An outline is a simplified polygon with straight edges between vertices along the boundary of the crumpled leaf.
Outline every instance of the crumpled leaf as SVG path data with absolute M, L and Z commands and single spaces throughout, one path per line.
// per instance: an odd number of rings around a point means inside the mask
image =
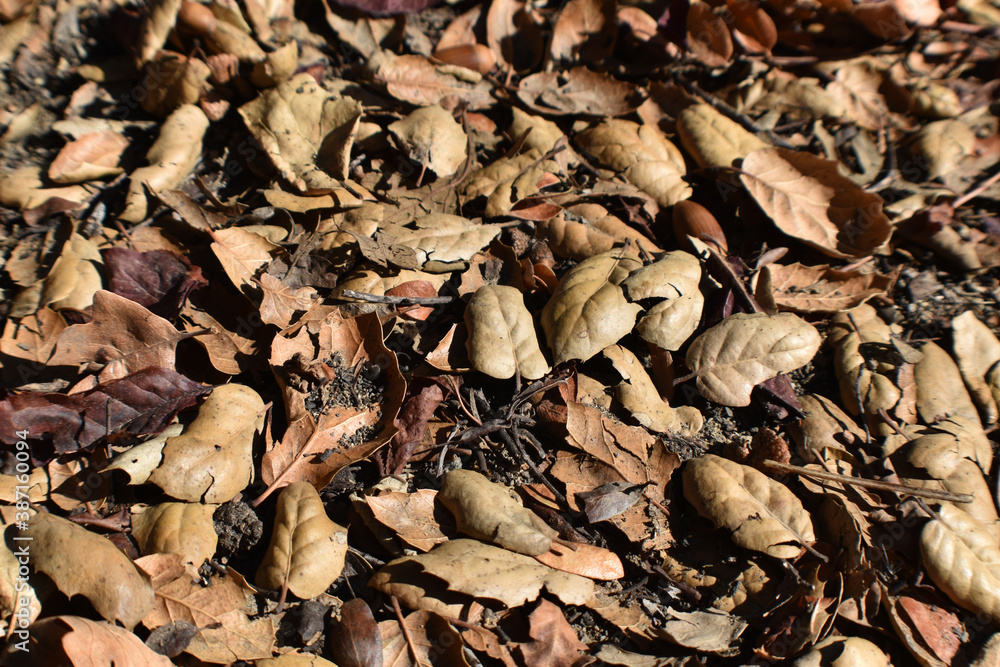
M 916 418 L 916 387 L 910 382 L 911 391 L 905 392 L 899 377 L 912 367 L 909 363 L 895 364 L 872 358 L 873 369 L 864 354 L 875 345 L 891 346 L 894 337 L 900 330 L 883 322 L 874 308 L 865 303 L 852 309 L 840 312 L 832 317 L 828 341 L 835 349 L 835 371 L 839 379 L 843 404 L 852 415 L 864 414 L 870 431 L 884 436 L 892 433 L 892 428 L 877 415 L 880 408 L 906 423 L 914 423 Z
M 867 192 L 838 172 L 839 162 L 818 157 L 808 153 L 781 148 L 769 147 L 751 151 L 743 161 L 740 180 L 764 211 L 784 233 L 799 239 L 828 255 L 839 258 L 861 257 L 873 253 L 888 240 L 893 228 L 882 209 L 883 200 L 876 194 Z
M 622 250 L 611 250 L 583 261 L 565 274 L 542 312 L 541 323 L 556 364 L 573 359 L 585 361 L 619 340 L 632 330 L 637 314 L 643 309 L 638 304 L 628 303 L 620 284 L 630 273 L 641 266 L 638 259 Z
M 86 134 L 66 144 L 60 151 L 49 167 L 48 176 L 53 182 L 62 184 L 77 183 L 117 175 L 123 171 L 119 164 L 119 159 L 129 144 L 128 139 L 121 134 L 109 131 L 100 131 Z
M 341 180 L 346 178 L 352 144 L 362 112 L 362 103 L 352 98 L 335 98 L 318 84 L 311 74 L 302 73 L 260 94 L 256 99 L 241 106 L 239 110 L 248 128 L 285 179 L 302 193 L 320 190 L 343 190 Z
M 189 335 L 176 331 L 173 325 L 131 300 L 101 289 L 94 296 L 93 319 L 89 324 L 73 324 L 60 334 L 53 356 L 47 361 L 51 366 L 87 364 L 92 371 L 113 364 L 119 376 L 153 366 L 170 369 L 174 367 L 176 344 Z
M 101 268 L 102 258 L 95 240 L 85 238 L 77 233 L 73 233 L 62 247 L 57 258 L 46 276 L 19 293 L 11 305 L 9 316 L 19 318 L 36 313 L 40 308 L 49 307 L 55 310 L 69 309 L 84 310 L 93 304 L 94 294 L 102 288 Z
M 704 304 L 704 297 L 699 288 L 701 277 L 701 264 L 695 256 L 683 251 L 671 251 L 663 255 L 655 262 L 633 272 L 622 284 L 628 293 L 628 298 L 634 302 L 646 299 L 659 298 L 663 300 L 650 307 L 637 324 L 637 330 L 642 338 L 666 350 L 676 351 L 685 343 L 699 325 Z
M 640 424 L 657 433 L 673 433 L 683 436 L 692 436 L 702 429 L 704 420 L 697 408 L 690 406 L 671 407 L 665 400 L 661 399 L 652 380 L 641 363 L 631 351 L 619 345 L 611 345 L 602 352 L 610 359 L 625 381 L 615 387 L 615 396 L 622 405 Z
M 448 539 L 435 516 L 435 500 L 438 492 L 431 489 L 420 489 L 412 494 L 396 492 L 374 495 L 366 494 L 364 500 L 375 519 L 393 531 L 397 537 L 420 551 L 427 551 Z
M 213 239 L 211 248 L 228 276 L 236 287 L 242 291 L 248 287 L 257 288 L 255 277 L 258 271 L 272 260 L 271 253 L 280 247 L 263 236 L 252 231 L 237 226 L 210 232 Z
M 826 265 L 808 266 L 797 262 L 789 265 L 769 264 L 762 269 L 770 278 L 774 300 L 779 307 L 799 312 L 835 312 L 857 306 L 875 295 L 882 294 L 893 284 L 895 278 L 872 271 L 867 273 L 857 269 L 844 271 Z
M 60 590 L 69 597 L 79 594 L 85 596 L 100 615 L 109 621 L 117 621 L 130 630 L 152 609 L 154 603 L 153 590 L 148 579 L 112 542 L 72 522 L 45 512 L 37 512 L 27 520 L 27 530 L 20 530 L 21 536 L 30 539 L 31 568 L 49 576 Z
M 466 307 L 465 320 L 469 333 L 468 341 L 469 359 L 474 369 L 496 378 L 505 379 L 517 375 L 532 380 L 542 378 L 550 370 L 540 350 L 531 315 L 525 306 L 522 294 L 515 288 L 503 285 L 485 285 L 477 290 Z
M 1000 551 L 995 534 L 974 518 L 949 504 L 945 504 L 938 511 L 940 519 L 934 518 L 924 526 L 920 538 L 920 551 L 925 568 L 933 581 L 958 605 L 996 621 L 1000 619 Z
M 168 36 L 175 25 L 178 13 L 182 4 L 182 0 L 155 0 L 148 5 L 146 16 L 139 33 L 136 45 L 136 59 L 139 66 L 151 61 L 165 44 Z
M 509 608 L 517 607 L 537 598 L 543 588 L 566 604 L 584 604 L 594 595 L 594 583 L 589 579 L 555 570 L 538 562 L 530 557 L 470 539 L 449 540 L 428 553 L 395 559 L 374 574 L 368 585 L 387 594 L 395 594 L 412 608 L 420 608 L 420 598 L 412 595 L 402 595 L 396 585 L 410 583 L 428 575 L 445 581 L 449 590 L 476 598 L 501 602 Z
M 502 485 L 493 483 L 477 472 L 465 470 L 453 470 L 446 473 L 437 498 L 455 517 L 458 530 L 466 535 L 496 544 L 506 549 L 530 556 L 538 556 L 550 550 L 552 539 L 559 534 L 533 512 L 524 508 L 512 490 Z
M 398 148 L 407 154 L 409 158 L 431 170 L 440 177 L 448 176 L 456 172 L 466 159 L 468 139 L 462 127 L 451 114 L 438 105 L 433 105 L 420 108 L 412 112 L 405 118 L 389 125 L 388 129 Z
M 432 262 L 444 264 L 468 260 L 491 242 L 502 230 L 498 226 L 478 224 L 460 216 L 441 213 L 434 213 L 417 219 L 413 224 L 414 228 L 393 226 L 389 231 L 393 234 L 398 245 L 411 247 L 416 250 L 418 260 L 425 270 L 430 270 L 426 263 Z
M 579 115 L 601 117 L 612 117 L 626 115 L 639 107 L 643 100 L 642 93 L 633 85 L 616 79 L 609 74 L 594 72 L 584 67 L 576 67 L 572 69 L 556 72 L 539 72 L 523 78 L 518 87 L 518 97 L 528 107 L 539 113 L 554 115 Z
M 638 125 L 632 121 L 609 119 L 596 126 L 577 135 L 577 142 L 582 150 L 592 155 L 602 166 L 622 172 L 627 180 L 651 196 L 662 206 L 669 206 L 691 197 L 692 191 L 683 178 L 687 170 L 681 152 L 653 125 Z
M 555 255 L 580 261 L 612 249 L 617 244 L 632 243 L 652 254 L 663 251 L 638 231 L 630 227 L 619 218 L 610 214 L 605 207 L 596 204 L 584 203 L 567 207 L 555 217 L 536 223 L 536 233 L 539 238 L 544 239 Z
M 170 659 L 151 650 L 133 633 L 112 623 L 96 621 L 77 616 L 59 615 L 38 620 L 27 629 L 32 641 L 27 645 L 33 664 L 58 665 L 69 664 L 78 667 L 96 667 L 100 665 L 114 665 L 118 667 L 171 667 L 172 663 Z M 20 655 L 9 646 L 3 657 L 10 658 L 11 653 Z
M 301 599 L 313 598 L 323 593 L 340 575 L 344 566 L 347 549 L 347 530 L 329 519 L 317 490 L 309 482 L 296 482 L 287 486 L 279 496 L 272 537 L 263 561 L 257 571 L 255 580 L 258 586 L 273 590 L 285 587 Z
M 164 445 L 162 464 L 149 476 L 149 482 L 155 484 L 172 497 L 190 502 L 221 503 L 228 502 L 246 487 L 252 478 L 253 466 L 252 454 L 254 434 L 263 428 L 265 405 L 257 392 L 243 385 L 227 384 L 216 388 L 200 407 L 196 418 L 181 435 L 168 439 Z
M 466 103 L 471 111 L 492 107 L 496 101 L 491 92 L 491 87 L 477 71 L 454 65 L 435 65 L 422 55 L 407 55 L 397 56 L 383 49 L 374 54 L 368 61 L 367 68 L 376 82 L 383 84 L 391 95 L 402 101 L 418 106 L 439 105 L 448 110 L 456 108 L 459 103 Z
M 156 315 L 167 318 L 175 317 L 183 306 L 189 294 L 194 290 L 207 285 L 200 268 L 192 265 L 184 256 L 163 250 L 137 251 L 130 248 L 115 247 L 102 250 L 108 290 L 125 297 L 147 308 Z
M 738 651 L 738 639 L 749 625 L 747 621 L 739 617 L 716 609 L 696 610 L 689 612 L 667 609 L 668 619 L 662 627 L 651 630 L 651 634 L 681 646 L 699 651 L 717 653 L 726 655 Z
M 830 636 L 817 643 L 809 652 L 799 658 L 793 663 L 793 667 L 889 667 L 891 663 L 888 657 L 873 643 L 865 639 L 854 637 Z
M 128 222 L 137 223 L 146 218 L 148 213 L 146 191 L 156 194 L 162 191 L 175 189 L 184 181 L 202 156 L 202 140 L 209 126 L 209 120 L 199 107 L 189 104 L 178 107 L 163 123 L 156 141 L 146 154 L 148 166 L 137 169 L 131 175 L 125 210 L 118 216 Z
M 698 60 L 710 67 L 725 67 L 735 52 L 732 37 L 727 23 L 720 14 L 715 13 L 713 5 L 701 0 L 691 0 L 686 17 L 687 45 L 692 55 Z
M 143 435 L 160 432 L 178 412 L 194 404 L 199 396 L 207 392 L 208 388 L 173 371 L 159 367 L 149 367 L 120 379 L 99 385 L 93 389 L 70 395 L 53 393 L 25 392 L 8 396 L 0 402 L 0 441 L 13 445 L 20 439 L 15 432 L 22 429 L 29 430 L 32 440 L 50 438 L 56 453 L 63 454 L 91 447 L 101 438 L 122 431 L 132 435 Z
M 495 161 L 472 174 L 461 186 L 462 195 L 469 200 L 486 197 L 486 204 L 483 210 L 487 219 L 512 214 L 515 204 L 539 194 L 539 185 L 558 173 L 558 164 L 553 160 L 542 160 L 542 154 L 537 148 L 532 148 L 514 157 Z
M 192 576 L 189 568 L 183 564 L 183 558 L 176 554 L 156 554 L 138 559 L 137 564 L 151 575 L 156 597 L 155 607 L 142 619 L 143 625 L 151 630 L 174 622 L 183 621 L 202 629 L 191 640 L 184 652 L 203 661 L 220 664 L 230 664 L 239 660 L 255 660 L 271 657 L 275 641 L 275 630 L 273 616 L 267 615 L 251 620 L 246 614 L 247 600 L 246 583 L 239 581 L 231 569 L 228 576 L 221 579 L 213 578 L 209 586 L 202 586 L 200 581 Z
M 767 147 L 766 143 L 734 121 L 723 115 L 709 104 L 695 104 L 681 111 L 677 120 L 677 133 L 684 147 L 701 167 L 727 167 L 732 165 L 734 160 L 745 158 L 749 153 L 757 149 Z
M 703 517 L 710 519 L 717 528 L 724 528 L 732 532 L 732 540 L 741 547 L 765 553 L 776 558 L 795 558 L 801 551 L 801 547 L 816 541 L 811 519 L 798 498 L 786 487 L 753 468 L 709 454 L 687 462 L 683 475 L 685 497 Z
M 205 504 L 167 502 L 148 508 L 140 514 L 132 516 L 132 533 L 143 555 L 158 553 L 167 554 L 174 553 L 182 556 L 185 562 L 197 567 L 215 554 L 218 538 L 213 522 L 213 514 L 217 506 Z
M 791 313 L 780 313 L 774 316 L 763 313 L 737 313 L 727 318 L 698 337 L 690 346 L 686 358 L 686 364 L 697 376 L 698 389 L 709 400 L 731 406 L 749 406 L 751 392 L 758 383 L 783 373 L 790 372 L 810 362 L 822 343 L 822 339 L 815 327 Z

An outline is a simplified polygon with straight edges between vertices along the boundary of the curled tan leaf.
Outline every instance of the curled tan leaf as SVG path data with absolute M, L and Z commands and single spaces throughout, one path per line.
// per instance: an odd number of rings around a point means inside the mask
M 215 554 L 218 538 L 213 522 L 213 514 L 217 506 L 204 504 L 167 502 L 151 507 L 132 518 L 132 535 L 136 540 L 143 555 L 158 553 L 174 553 L 184 557 L 185 562 L 199 568 L 204 561 Z
M 572 359 L 587 360 L 608 346 L 615 343 L 631 331 L 641 306 L 628 302 L 619 283 L 642 264 L 634 257 L 619 250 L 612 250 L 585 260 L 569 271 L 560 282 L 555 292 L 542 311 L 541 323 L 556 364 Z
M 466 159 L 467 137 L 460 124 L 456 122 L 452 114 L 437 105 L 416 109 L 405 118 L 389 125 L 388 129 L 398 148 L 411 159 L 426 167 L 439 176 L 447 176 L 455 173 Z
M 949 355 L 932 340 L 920 347 L 924 357 L 914 365 L 914 373 L 917 386 L 917 410 L 924 423 L 932 424 L 948 417 L 960 417 L 978 425 L 979 415 L 964 382 L 959 368 Z
M 722 166 L 731 166 L 734 160 L 746 157 L 752 151 L 768 145 L 734 121 L 724 116 L 709 104 L 696 104 L 685 109 L 678 115 L 677 126 L 677 133 L 684 147 L 701 167 Z
M 455 517 L 458 531 L 481 540 L 491 542 L 512 551 L 530 556 L 538 556 L 549 551 L 553 539 L 558 533 L 547 525 L 541 518 L 523 506 L 512 490 L 505 486 L 493 483 L 481 474 L 465 470 L 453 470 L 445 474 L 443 483 L 437 498 Z
M 822 343 L 822 339 L 815 327 L 793 314 L 783 313 L 773 316 L 763 313 L 733 314 L 696 338 L 689 348 L 686 358 L 687 365 L 697 376 L 698 388 L 707 399 L 730 406 L 749 406 L 751 392 L 754 386 L 781 373 L 790 372 L 810 362 Z
M 469 302 L 465 312 L 465 321 L 469 332 L 468 341 L 469 359 L 474 369 L 496 378 L 505 379 L 517 374 L 527 379 L 539 379 L 550 369 L 540 350 L 531 315 L 525 306 L 522 294 L 516 288 L 500 285 L 487 285 L 478 289 Z
M 582 149 L 594 157 L 602 166 L 622 172 L 627 180 L 651 196 L 662 206 L 668 206 L 690 197 L 691 189 L 683 179 L 686 169 L 682 154 L 655 126 L 638 124 L 630 121 L 615 119 L 610 119 L 577 135 L 577 141 Z
M 45 573 L 67 597 L 83 595 L 90 601 L 96 611 L 108 621 L 118 621 L 131 630 L 154 606 L 153 589 L 147 577 L 109 540 L 67 520 L 41 511 L 29 517 L 27 530 L 20 530 L 21 536 L 30 540 L 31 565 L 35 571 Z
M 191 502 L 220 503 L 228 502 L 246 487 L 254 472 L 252 455 L 254 434 L 262 428 L 265 408 L 263 401 L 255 391 L 243 385 L 227 384 L 216 388 L 200 407 L 196 418 L 181 435 L 168 439 L 163 447 L 163 463 L 149 475 L 149 482 L 157 485 L 172 497 Z
M 86 134 L 64 146 L 50 166 L 48 173 L 50 179 L 57 183 L 75 183 L 119 174 L 123 170 L 118 166 L 120 156 L 129 145 L 129 140 L 120 134 L 109 131 L 100 131 Z
M 438 583 L 436 591 L 429 583 L 425 588 L 413 587 L 417 582 L 423 583 L 428 575 L 446 582 L 448 599 L 454 599 L 455 592 L 476 598 L 499 601 L 511 608 L 520 606 L 537 598 L 543 588 L 566 604 L 585 604 L 593 598 L 595 587 L 590 579 L 556 570 L 540 563 L 533 558 L 474 540 L 460 539 L 445 542 L 428 553 L 400 558 L 390 562 L 372 577 L 368 585 L 387 594 L 404 591 L 398 585 L 410 583 L 407 604 L 414 608 L 427 608 L 436 605 L 428 599 L 434 593 L 446 595 Z
M 984 423 L 991 424 L 998 420 L 998 398 L 1000 398 L 1000 384 L 987 382 L 990 369 L 1000 361 L 1000 339 L 970 311 L 966 311 L 952 320 L 953 338 L 953 346 L 958 366 L 967 387 L 982 416 Z
M 985 615 L 995 622 L 1000 621 L 1000 551 L 996 536 L 978 521 L 950 504 L 945 504 L 939 510 L 940 519 L 933 519 L 923 528 L 920 538 L 920 545 L 923 562 L 932 580 L 957 604 L 976 613 Z
M 838 172 L 839 162 L 818 157 L 808 153 L 781 148 L 769 147 L 753 151 L 744 158 L 740 180 L 764 211 L 784 233 L 799 239 L 832 257 L 847 258 L 869 255 L 885 243 L 891 234 L 892 226 L 882 210 L 883 201 L 877 194 L 867 192 Z
M 701 277 L 701 265 L 696 257 L 684 251 L 673 251 L 664 254 L 659 260 L 636 271 L 622 283 L 632 301 L 657 298 L 662 300 L 652 305 L 640 320 L 636 329 L 642 338 L 666 350 L 677 351 L 694 332 L 701 320 L 704 297 L 699 288 Z
M 683 475 L 685 497 L 703 517 L 710 519 L 718 527 L 732 531 L 732 540 L 740 546 L 778 558 L 795 558 L 801 551 L 801 547 L 816 541 L 811 519 L 796 496 L 786 487 L 753 468 L 713 455 L 705 455 L 687 462 Z
M 890 659 L 875 644 L 862 638 L 852 637 L 833 636 L 825 639 L 818 643 L 807 653 L 794 662 L 793 667 L 891 667 Z
M 417 251 L 418 261 L 423 265 L 432 262 L 449 263 L 469 260 L 496 237 L 501 231 L 500 226 L 484 225 L 459 216 L 442 213 L 434 213 L 418 219 L 413 223 L 414 228 L 394 227 L 391 231 L 398 245 L 412 247 Z
M 321 595 L 340 575 L 344 566 L 347 549 L 347 530 L 328 518 L 318 491 L 308 482 L 294 482 L 286 487 L 279 496 L 276 516 L 270 543 L 264 559 L 257 571 L 255 581 L 260 587 L 274 590 L 285 586 L 299 598 L 308 599 Z
M 262 93 L 255 99 L 241 106 L 239 110 L 248 128 L 285 179 L 301 193 L 307 193 L 311 190 L 335 189 L 342 185 L 338 179 L 345 178 L 351 150 L 362 110 L 361 103 L 351 98 L 337 98 L 320 86 L 310 74 L 300 74 Z
M 138 223 L 147 216 L 146 187 L 153 193 L 174 189 L 183 182 L 201 157 L 203 137 L 209 126 L 209 118 L 195 105 L 183 105 L 173 112 L 162 125 L 158 138 L 146 155 L 149 165 L 138 169 L 131 174 L 125 209 L 119 217 L 129 222 Z

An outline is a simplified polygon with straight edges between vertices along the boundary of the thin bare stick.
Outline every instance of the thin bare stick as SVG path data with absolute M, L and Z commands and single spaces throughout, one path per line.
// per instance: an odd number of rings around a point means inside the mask
M 391 601 L 399 622 L 403 634 L 415 663 L 419 667 L 424 667 L 425 663 L 420 658 L 417 652 L 416 646 L 405 622 L 397 597 L 392 594 Z
M 447 304 L 454 301 L 456 297 L 448 296 L 424 297 L 410 296 L 400 296 L 380 295 L 358 292 L 351 290 L 343 290 L 340 296 L 366 302 L 399 305 L 432 305 Z
M 975 197 L 994 183 L 1000 180 L 1000 170 L 999 170 L 951 202 L 951 206 L 956 209 Z
M 976 499 L 970 494 L 954 494 L 946 492 L 920 488 L 902 484 L 842 475 L 835 473 L 816 470 L 770 460 L 765 460 L 763 465 L 776 470 L 794 473 L 827 481 L 838 482 L 876 490 L 896 493 L 913 496 L 960 503 L 971 503 Z

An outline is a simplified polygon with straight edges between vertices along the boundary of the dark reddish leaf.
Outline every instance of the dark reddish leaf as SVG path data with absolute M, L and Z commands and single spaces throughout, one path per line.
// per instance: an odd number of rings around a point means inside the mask
M 335 623 L 334 630 L 327 635 L 331 639 L 330 649 L 337 664 L 341 667 L 379 667 L 383 664 L 381 635 L 371 610 L 367 603 L 360 599 L 347 601 L 341 608 L 341 620 Z
M 101 250 L 108 278 L 108 290 L 146 307 L 153 313 L 169 319 L 177 315 L 191 291 L 208 284 L 199 267 L 191 265 L 187 259 L 164 250 L 141 252 L 126 248 L 117 247 Z
M 430 378 L 414 378 L 408 388 L 408 394 L 401 408 L 395 424 L 399 430 L 391 441 L 385 455 L 377 455 L 383 475 L 399 474 L 420 442 L 427 427 L 428 422 L 445 396 L 445 388 L 441 383 Z
M 134 435 L 152 434 L 163 430 L 179 411 L 194 404 L 199 396 L 210 389 L 174 371 L 158 367 L 149 367 L 121 379 L 104 384 L 79 394 L 69 395 L 54 393 L 28 392 L 9 396 L 0 402 L 0 441 L 13 446 L 19 439 L 17 432 L 26 430 L 33 441 L 51 440 L 56 452 L 62 454 L 89 447 L 103 437 L 121 431 Z

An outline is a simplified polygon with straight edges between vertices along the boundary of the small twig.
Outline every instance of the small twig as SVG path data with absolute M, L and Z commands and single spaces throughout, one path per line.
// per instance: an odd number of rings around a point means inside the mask
M 417 652 L 416 646 L 407 626 L 398 601 L 397 596 L 393 595 L 390 598 L 403 634 L 415 662 L 418 667 L 422 667 L 426 664 L 420 658 Z
M 896 483 L 855 477 L 811 469 L 766 459 L 763 465 L 776 470 L 794 473 L 823 480 L 848 484 L 870 489 L 913 496 L 960 503 L 970 503 L 976 499 L 970 494 L 955 494 Z
M 952 201 L 950 205 L 955 209 L 977 196 L 991 185 L 1000 180 L 1000 170 L 999 170 L 981 182 Z
M 361 301 L 373 303 L 379 303 L 397 305 L 436 305 L 452 303 L 456 297 L 450 296 L 422 297 L 414 296 L 401 296 L 379 295 L 367 293 L 357 292 L 353 290 L 344 290 L 341 294 L 342 297 L 350 298 Z

